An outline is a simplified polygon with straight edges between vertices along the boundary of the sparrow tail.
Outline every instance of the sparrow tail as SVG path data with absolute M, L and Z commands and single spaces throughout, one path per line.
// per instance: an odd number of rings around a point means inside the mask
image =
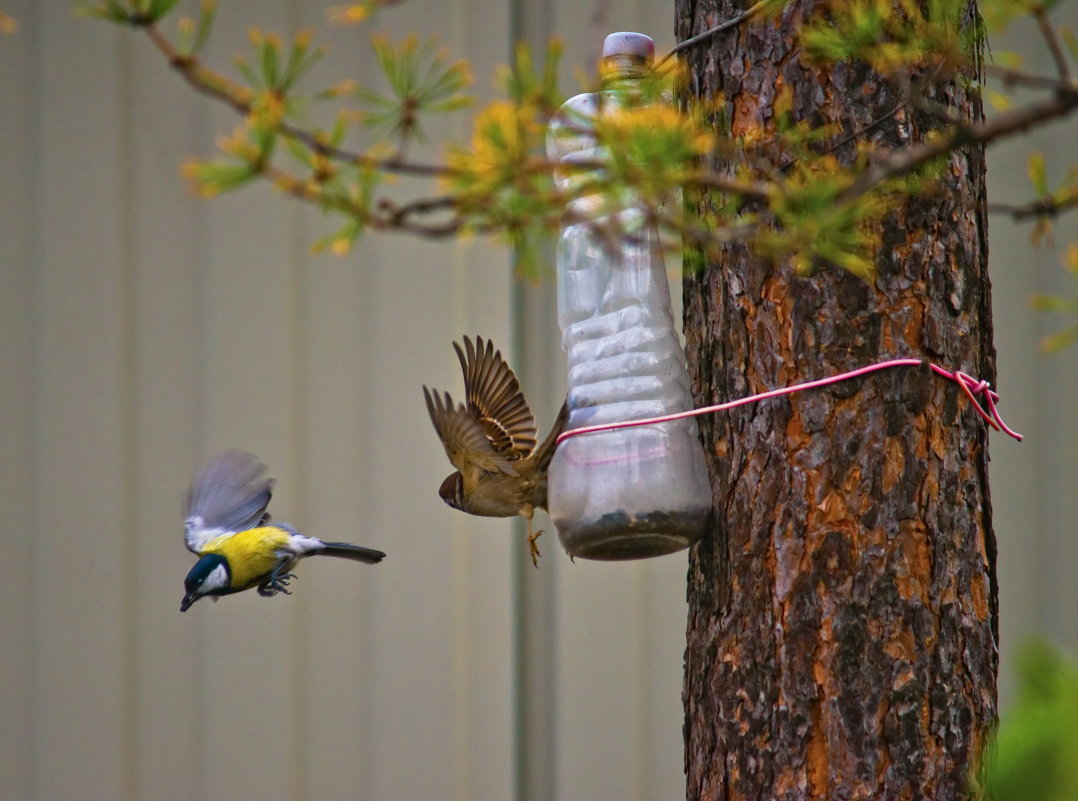
M 537 449 L 534 456 L 537 468 L 545 473 L 557 447 L 557 438 L 565 428 L 569 415 L 567 400 L 562 406 L 556 419 L 548 435 Z
M 377 550 L 341 542 L 323 542 L 323 547 L 316 553 L 345 558 L 370 564 L 379 563 L 387 554 Z

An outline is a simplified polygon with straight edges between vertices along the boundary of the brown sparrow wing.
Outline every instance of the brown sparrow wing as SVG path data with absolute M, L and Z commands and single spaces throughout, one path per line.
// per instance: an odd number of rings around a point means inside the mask
M 455 405 L 447 391 L 441 398 L 437 391 L 429 391 L 425 385 L 423 389 L 429 415 L 446 451 L 447 456 L 456 469 L 464 473 L 473 465 L 491 472 L 499 472 L 515 478 L 518 474 L 506 458 L 495 450 L 483 428 L 463 404 Z
M 454 341 L 453 346 L 458 356 L 464 376 L 467 410 L 482 428 L 495 451 L 509 461 L 527 458 L 534 450 L 538 441 L 534 417 L 521 391 L 517 377 L 490 341 L 477 336 L 474 345 L 469 337 L 464 337 L 464 350 Z

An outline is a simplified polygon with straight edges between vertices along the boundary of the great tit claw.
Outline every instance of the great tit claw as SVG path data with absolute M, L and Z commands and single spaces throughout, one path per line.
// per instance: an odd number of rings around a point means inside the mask
M 296 578 L 295 574 L 288 573 L 280 574 L 272 573 L 269 578 L 257 587 L 258 593 L 264 597 L 271 597 L 279 593 L 289 595 L 293 593 L 287 588 L 290 580 Z

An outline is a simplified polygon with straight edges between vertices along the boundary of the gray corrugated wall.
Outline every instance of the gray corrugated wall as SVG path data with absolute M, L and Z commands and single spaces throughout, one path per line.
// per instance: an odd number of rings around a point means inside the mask
M 308 244 L 327 229 L 317 215 L 260 187 L 210 201 L 194 198 L 177 174 L 183 157 L 211 152 L 213 138 L 237 120 L 181 85 L 142 38 L 70 15 L 67 2 L 10 0 L 2 6 L 23 24 L 17 35 L 0 37 L 0 361 L 0 507 L 5 513 L 4 578 L 0 583 L 0 785 L 11 799 L 460 799 L 661 799 L 681 796 L 680 677 L 684 623 L 684 555 L 633 565 L 569 564 L 547 532 L 541 571 L 526 565 L 516 524 L 467 517 L 443 507 L 434 490 L 449 468 L 426 418 L 419 389 L 422 382 L 459 392 L 459 375 L 449 342 L 463 333 L 482 332 L 515 354 L 542 428 L 556 411 L 563 366 L 546 285 L 513 285 L 505 251 L 479 243 L 422 242 L 400 236 L 369 238 L 345 259 L 308 255 Z M 1030 311 L 1025 297 L 1036 288 L 1075 292 L 1053 252 L 1029 250 L 1024 230 L 994 218 L 992 256 L 1003 412 L 1029 438 L 1021 446 L 993 436 L 993 494 L 999 540 L 1004 659 L 1027 630 L 1044 629 L 1078 645 L 1075 613 L 1076 425 L 1071 414 L 1078 349 L 1048 359 L 1036 353 L 1035 339 L 1058 322 Z M 307 531 L 382 547 L 391 556 L 377 568 L 330 562 L 304 565 L 294 597 L 267 601 L 250 594 L 178 613 L 182 577 L 192 561 L 180 543 L 180 500 L 193 465 L 228 445 L 254 449 L 280 479 L 273 511 Z M 671 10 L 661 3 L 549 4 L 413 0 L 379 19 L 391 33 L 439 33 L 452 53 L 471 59 L 481 91 L 517 36 L 542 41 L 550 30 L 567 40 L 566 87 L 606 31 L 629 28 L 652 33 L 662 52 L 672 43 Z M 224 2 L 209 58 L 222 65 L 245 46 L 248 25 L 284 30 L 322 22 L 321 2 L 268 3 Z M 348 27 L 329 34 L 334 50 L 318 73 L 327 80 L 372 69 L 366 35 Z M 996 195 L 1026 198 L 1024 146 L 993 151 L 989 179 Z M 1074 122 L 1043 133 L 1050 164 L 1073 160 Z

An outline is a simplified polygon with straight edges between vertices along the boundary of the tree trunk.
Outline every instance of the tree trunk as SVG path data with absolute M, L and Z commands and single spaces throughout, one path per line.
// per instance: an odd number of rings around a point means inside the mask
M 919 368 L 897 368 L 840 384 L 699 419 L 714 483 L 714 530 L 690 553 L 688 641 L 684 692 L 688 799 L 954 799 L 968 795 L 971 766 L 996 715 L 997 591 L 987 472 L 987 433 L 956 385 Z M 826 264 L 807 279 L 756 258 L 742 245 L 726 245 L 716 261 L 695 253 L 698 264 L 685 278 L 685 331 L 695 399 L 700 406 L 833 374 L 888 358 L 916 356 L 993 381 L 994 371 L 986 238 L 983 152 L 975 148 L 952 155 L 940 190 L 908 201 L 883 222 L 874 278 L 868 282 Z M 799 62 L 794 43 L 798 21 L 819 10 L 810 2 L 788 4 L 780 20 L 762 20 L 719 35 L 688 51 L 690 95 L 724 99 L 732 137 L 773 132 L 772 102 L 782 82 L 792 90 L 794 119 L 837 123 L 843 131 L 832 143 L 883 120 L 858 138 L 897 148 L 925 138 L 933 121 L 901 109 L 895 92 L 864 64 L 808 69 Z M 742 10 L 730 0 L 676 0 L 679 41 L 705 30 Z M 979 101 L 957 79 L 930 95 L 970 119 L 980 118 Z M 705 195 L 687 201 L 703 216 L 726 201 Z M 835 151 L 845 164 L 854 156 L 852 142 Z

